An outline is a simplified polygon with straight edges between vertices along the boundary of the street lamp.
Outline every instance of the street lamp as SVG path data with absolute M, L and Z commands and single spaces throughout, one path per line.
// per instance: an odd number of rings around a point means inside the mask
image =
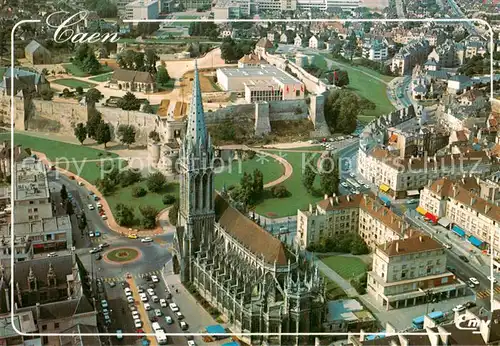
M 425 297 L 426 307 L 426 315 L 428 314 L 429 304 L 431 300 L 430 298 L 434 297 L 433 296 L 433 294 L 431 290 L 425 290 L 425 291 L 420 288 L 419 287 L 419 291 L 423 293 L 424 293 Z

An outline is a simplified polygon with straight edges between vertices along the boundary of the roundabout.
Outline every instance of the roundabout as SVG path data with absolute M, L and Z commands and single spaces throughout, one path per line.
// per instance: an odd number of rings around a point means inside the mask
M 135 262 L 137 260 L 142 256 L 142 252 L 137 248 L 126 247 L 123 247 L 110 250 L 103 255 L 104 259 L 109 263 L 119 264 L 123 264 Z

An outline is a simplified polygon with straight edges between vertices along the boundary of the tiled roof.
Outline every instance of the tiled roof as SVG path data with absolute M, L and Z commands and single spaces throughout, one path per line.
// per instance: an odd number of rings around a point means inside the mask
M 267 263 L 272 264 L 276 261 L 277 265 L 285 266 L 288 262 L 284 245 L 280 240 L 274 237 L 268 232 L 252 221 L 236 209 L 231 206 L 223 197 L 217 194 L 215 201 L 215 206 L 216 220 L 225 231 L 235 239 L 246 247 L 252 253 L 257 256 L 262 256 Z
M 111 81 L 123 81 L 127 82 L 146 83 L 154 83 L 155 80 L 151 73 L 147 72 L 138 71 L 122 69 L 118 69 L 113 72 L 111 77 Z
M 29 273 L 31 267 L 34 275 L 37 279 L 39 288 L 41 284 L 46 287 L 47 275 L 50 263 L 52 264 L 56 275 L 56 279 L 58 284 L 66 282 L 66 276 L 73 273 L 73 262 L 72 255 L 62 255 L 64 256 L 50 257 L 44 257 L 28 261 L 22 261 L 15 264 L 14 271 L 14 277 L 16 282 L 18 282 L 21 290 L 28 288 L 28 280 L 27 280 Z
M 424 235 L 417 235 L 419 236 L 414 236 L 404 239 L 392 241 L 384 244 L 379 245 L 378 248 L 388 256 L 398 256 L 410 254 L 415 253 L 431 251 L 436 250 L 443 249 L 443 245 L 428 236 Z
M 256 47 L 265 48 L 273 48 L 274 46 L 272 42 L 266 38 L 262 38 L 257 42 Z
M 447 178 L 443 178 L 432 183 L 429 189 L 435 193 L 442 197 L 448 197 L 457 201 L 473 209 L 477 212 L 499 222 L 500 220 L 500 207 L 481 198 L 473 191 L 478 188 L 473 188 L 474 183 L 470 179 L 464 182 L 460 180 L 455 182 Z

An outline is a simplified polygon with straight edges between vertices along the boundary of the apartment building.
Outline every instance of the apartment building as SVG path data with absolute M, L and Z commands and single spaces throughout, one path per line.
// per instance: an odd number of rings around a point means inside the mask
M 445 129 L 432 126 L 420 128 L 413 130 L 408 130 L 404 131 L 398 128 L 390 127 L 387 131 L 389 138 L 387 148 L 390 150 L 395 150 L 399 151 L 399 156 L 402 157 L 422 156 L 426 153 L 431 156 L 435 154 L 439 150 L 447 146 L 449 142 L 449 132 Z
M 16 164 L 15 169 L 15 175 L 12 180 L 15 192 L 14 201 L 14 223 L 20 223 L 27 222 L 45 218 L 51 218 L 53 209 L 51 204 L 49 188 L 46 169 L 43 163 L 36 159 L 29 157 Z
M 390 241 L 376 247 L 373 258 L 373 270 L 368 272 L 367 291 L 385 310 L 412 306 L 426 302 L 426 295 L 432 293 L 434 297 L 445 298 L 456 297 L 460 294 L 465 295 L 467 286 L 446 269 L 446 254 L 443 246 L 435 240 L 425 235 L 415 234 L 405 239 Z
M 488 51 L 487 45 L 480 37 L 476 36 L 471 36 L 462 42 L 465 51 L 464 55 L 466 60 L 478 55 L 484 56 Z
M 379 146 L 366 150 L 361 145 L 358 154 L 358 172 L 368 181 L 379 186 L 381 190 L 397 198 L 405 198 L 408 190 L 418 190 L 425 186 L 429 180 L 436 180 L 445 175 L 451 178 L 459 178 L 466 174 L 473 174 L 480 177 L 487 177 L 493 170 L 498 168 L 498 160 L 485 151 L 479 151 L 467 150 L 465 153 L 416 157 L 402 158 L 397 151 L 390 151 Z
M 500 254 L 500 207 L 492 202 L 480 197 L 481 183 L 472 179 L 453 180 L 445 177 L 428 184 L 421 192 L 419 207 L 428 212 L 440 218 L 445 218 L 447 224 L 453 225 L 452 229 L 454 233 L 466 239 L 472 244 L 482 249 L 487 248 L 492 248 L 496 257 Z M 493 247 L 492 245 L 492 235 L 493 237 Z
M 297 8 L 302 10 L 306 10 L 317 9 L 323 11 L 325 11 L 330 8 L 353 9 L 359 7 L 361 4 L 361 0 L 297 0 Z
M 428 56 L 428 60 L 430 61 L 434 60 L 440 68 L 449 68 L 458 66 L 463 64 L 464 60 L 464 53 L 463 46 L 454 42 L 454 41 L 448 38 L 442 45 L 436 46 Z
M 378 40 L 374 39 L 375 40 L 365 40 L 362 47 L 362 57 L 374 61 L 385 61 L 388 57 L 388 47 L 382 40 Z
M 389 241 L 406 237 L 409 233 L 409 228 L 401 218 L 386 207 L 372 194 L 358 194 L 354 195 L 327 197 L 313 206 L 312 203 L 307 211 L 298 210 L 297 219 L 297 232 L 295 241 L 302 248 L 306 248 L 310 245 L 320 243 L 326 238 L 351 232 L 357 232 L 370 248 L 374 249 L 379 244 Z
M 412 69 L 418 64 L 423 64 L 427 59 L 429 53 L 430 47 L 429 42 L 425 39 L 419 39 L 421 40 L 413 41 L 401 48 L 398 53 L 396 53 L 392 60 L 391 65 L 391 70 L 392 72 L 402 76 L 411 73 Z

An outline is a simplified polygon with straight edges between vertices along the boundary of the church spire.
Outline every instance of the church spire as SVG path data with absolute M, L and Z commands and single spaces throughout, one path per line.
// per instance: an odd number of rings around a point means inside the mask
M 192 96 L 188 114 L 186 139 L 192 143 L 194 147 L 203 146 L 207 149 L 208 145 L 207 141 L 208 137 L 205 123 L 203 106 L 202 102 L 201 91 L 197 62 L 195 59 L 194 81 L 192 87 Z

